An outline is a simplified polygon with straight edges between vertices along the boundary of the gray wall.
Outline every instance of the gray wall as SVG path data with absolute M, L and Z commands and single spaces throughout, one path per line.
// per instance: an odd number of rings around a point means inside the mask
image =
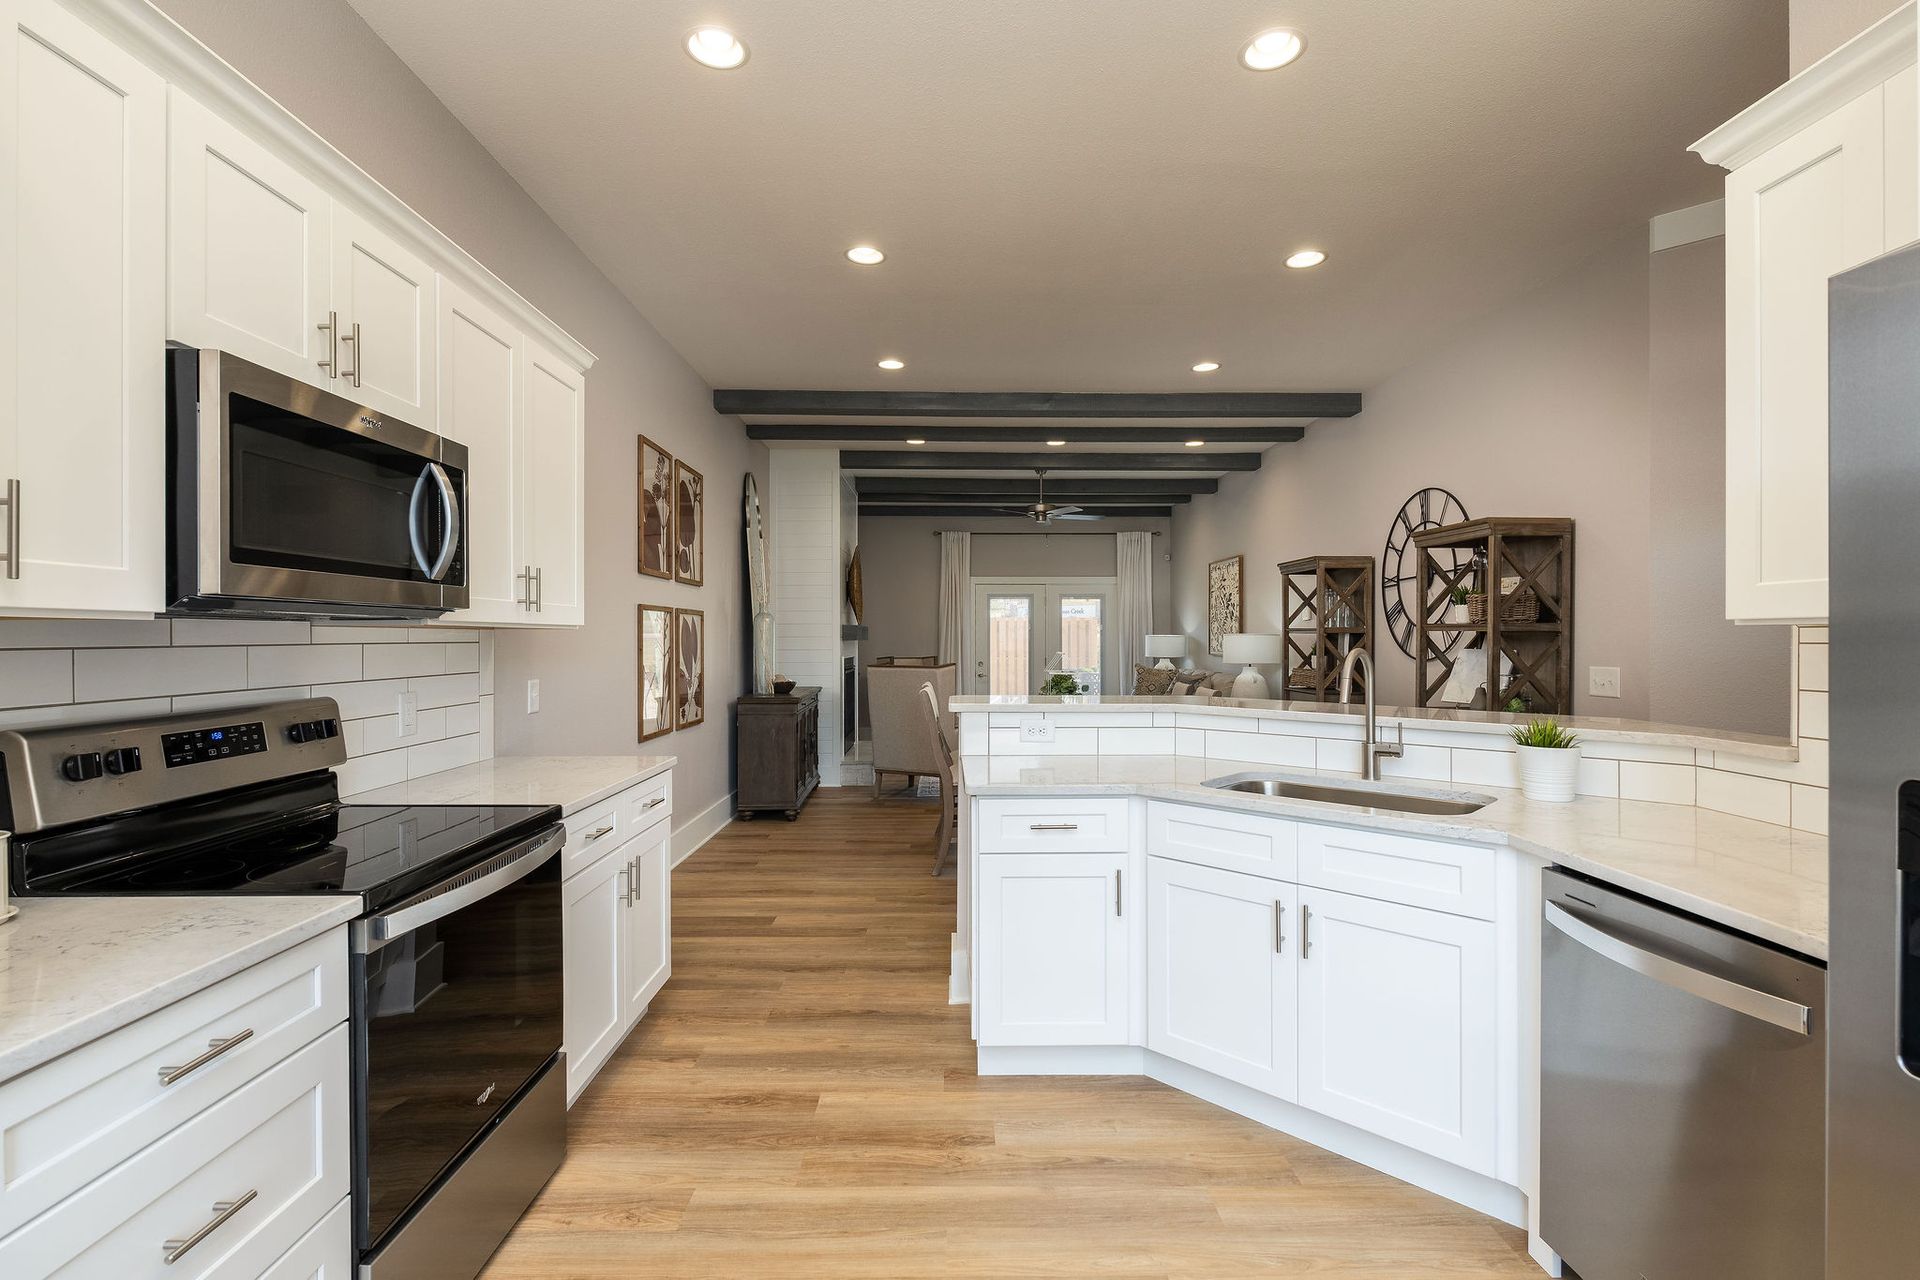
M 1898 8 L 1904 0 L 1791 0 L 1789 7 L 1789 52 L 1790 74 L 1796 74 L 1853 38 Z
M 343 0 L 159 0 L 159 6 L 555 320 L 599 356 L 587 390 L 587 626 L 572 632 L 500 631 L 496 643 L 496 749 L 503 754 L 610 754 L 636 751 L 636 606 L 641 602 L 705 609 L 710 680 L 707 723 L 648 743 L 646 751 L 677 754 L 678 817 L 689 819 L 730 793 L 729 706 L 743 687 L 743 587 L 737 503 L 743 473 L 754 467 L 765 479 L 764 448 L 749 443 L 737 423 L 714 415 L 704 382 Z M 636 433 L 642 432 L 702 471 L 707 484 L 706 585 L 696 589 L 644 578 L 636 573 Z M 541 680 L 542 711 L 526 715 L 524 681 Z
M 1725 515 L 1724 240 L 1718 237 L 1653 253 L 1650 263 L 1649 324 L 1650 521 L 1648 690 L 1651 716 L 1669 722 L 1783 735 L 1789 732 L 1790 627 L 1734 625 L 1724 615 Z

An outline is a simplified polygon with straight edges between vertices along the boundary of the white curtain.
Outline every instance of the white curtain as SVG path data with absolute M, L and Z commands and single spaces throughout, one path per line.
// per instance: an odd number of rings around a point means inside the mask
M 1152 572 L 1152 534 L 1148 532 L 1121 532 L 1116 535 L 1116 582 L 1115 625 L 1119 628 L 1121 667 L 1108 691 L 1114 693 L 1132 693 L 1134 666 L 1144 662 L 1144 639 L 1153 628 Z
M 938 625 L 938 656 L 941 663 L 956 663 L 957 687 L 963 691 L 972 689 L 971 634 L 970 619 L 971 597 L 970 533 L 943 531 L 941 535 L 941 565 L 937 615 Z

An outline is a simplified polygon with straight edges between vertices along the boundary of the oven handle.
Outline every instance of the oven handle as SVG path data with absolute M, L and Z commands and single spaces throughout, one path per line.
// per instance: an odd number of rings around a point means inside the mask
M 409 537 L 414 558 L 418 567 L 432 581 L 443 581 L 457 550 L 460 531 L 460 516 L 457 498 L 447 472 L 438 462 L 429 462 L 416 480 L 409 506 Z M 427 484 L 430 478 L 434 484 L 441 504 L 443 519 L 443 532 L 437 556 L 429 562 L 423 540 L 421 515 Z
M 354 931 L 355 949 L 363 954 L 379 949 L 386 943 L 470 905 L 526 877 L 558 853 L 565 842 L 565 829 L 557 824 L 541 834 L 384 913 L 356 922 Z
M 1619 965 L 1681 991 L 1802 1036 L 1810 1035 L 1811 1008 L 1719 977 L 1642 948 L 1548 901 L 1544 905 L 1545 921 L 1578 944 Z

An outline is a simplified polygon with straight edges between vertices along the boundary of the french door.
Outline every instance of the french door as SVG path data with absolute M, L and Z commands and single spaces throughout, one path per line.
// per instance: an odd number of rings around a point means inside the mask
M 1118 638 L 1111 626 L 1115 588 L 1112 578 L 1070 578 L 1020 581 L 976 578 L 974 582 L 972 690 L 977 693 L 1016 695 L 1035 693 L 1046 678 L 1048 665 L 1056 653 L 1063 659 L 1060 667 L 1097 694 L 1114 681 L 1118 662 Z M 1123 682 L 1113 684 L 1113 690 L 1123 691 Z

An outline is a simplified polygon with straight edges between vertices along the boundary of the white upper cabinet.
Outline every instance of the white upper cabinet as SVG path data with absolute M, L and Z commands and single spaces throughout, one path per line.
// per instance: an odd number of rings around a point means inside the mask
M 329 313 L 332 198 L 318 182 L 185 94 L 175 89 L 169 96 L 168 337 L 186 346 L 223 349 L 269 369 L 332 390 L 340 351 Z
M 1920 104 L 1916 104 L 1914 8 L 1908 5 L 1696 144 L 1693 150 L 1730 170 L 1726 185 L 1726 613 L 1732 620 L 1754 622 L 1822 621 L 1828 615 L 1828 377 L 1827 306 L 1829 278 L 1920 235 Z
M 524 483 L 525 567 L 531 569 L 532 609 L 528 620 L 550 625 L 578 625 L 584 622 L 584 505 L 585 421 L 583 376 L 564 360 L 531 341 L 525 351 L 522 380 L 524 441 L 519 468 Z
M 150 613 L 164 607 L 164 366 L 166 91 L 161 77 L 50 0 L 0 0 L 6 48 L 0 74 L 0 237 L 0 413 L 0 520 L 0 613 Z
M 340 357 L 335 391 L 345 397 L 430 430 L 434 421 L 437 374 L 436 273 L 424 259 L 374 227 L 347 205 L 335 204 L 332 214 L 332 309 L 339 327 Z
M 469 607 L 447 616 L 456 625 L 511 624 L 526 620 L 523 563 L 524 524 L 520 511 L 520 475 L 515 450 L 521 408 L 518 389 L 521 372 L 523 336 L 505 317 L 451 281 L 441 281 L 439 296 L 439 434 L 468 447 L 467 507 Z

